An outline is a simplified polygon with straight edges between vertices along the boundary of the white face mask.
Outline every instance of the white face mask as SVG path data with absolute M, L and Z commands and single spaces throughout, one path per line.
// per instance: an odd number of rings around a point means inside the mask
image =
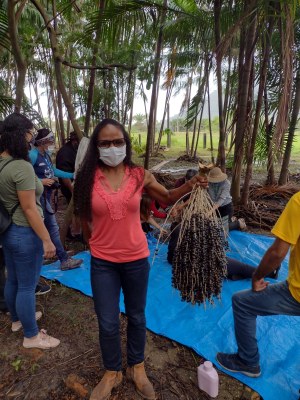
M 110 146 L 109 148 L 99 148 L 99 156 L 100 160 L 104 163 L 109 166 L 114 167 L 118 165 L 125 159 L 126 155 L 126 145 L 125 145 L 121 147 Z
M 53 154 L 53 153 L 55 150 L 55 145 L 49 145 L 47 150 L 46 150 L 49 155 Z

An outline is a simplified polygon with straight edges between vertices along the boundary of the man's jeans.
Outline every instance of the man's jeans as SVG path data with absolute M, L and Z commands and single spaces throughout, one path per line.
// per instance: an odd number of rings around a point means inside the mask
M 38 328 L 35 317 L 36 306 L 35 295 L 35 289 L 39 279 L 43 258 L 43 247 L 42 242 L 31 227 L 23 227 L 12 224 L 2 236 L 2 241 L 7 271 L 7 279 L 5 287 L 5 299 L 13 322 L 20 320 L 22 324 L 25 337 L 30 338 L 38 334 Z
M 149 264 L 147 258 L 125 263 L 115 263 L 92 257 L 91 260 L 91 280 L 94 303 L 99 325 L 99 336 L 104 366 L 107 370 L 118 371 L 122 368 L 121 356 L 119 304 L 121 287 L 124 295 L 125 310 L 128 321 L 127 330 L 127 362 L 129 366 L 137 364 L 144 361 L 144 351 L 146 340 L 146 327 L 145 310 L 149 271 Z
M 40 201 L 41 199 L 41 205 L 43 209 L 44 215 L 44 223 L 49 233 L 51 240 L 53 243 L 56 249 L 56 254 L 59 260 L 62 262 L 66 261 L 68 259 L 68 255 L 64 248 L 60 238 L 59 229 L 54 213 L 49 202 L 45 199 L 44 195 L 42 195 Z
M 238 353 L 241 359 L 249 366 L 255 366 L 259 365 L 259 355 L 256 337 L 256 320 L 257 316 L 282 315 L 300 316 L 300 303 L 293 298 L 289 290 L 287 280 L 283 282 L 272 284 L 262 291 L 256 292 L 249 290 L 241 291 L 233 295 L 232 300 L 236 338 L 238 346 Z

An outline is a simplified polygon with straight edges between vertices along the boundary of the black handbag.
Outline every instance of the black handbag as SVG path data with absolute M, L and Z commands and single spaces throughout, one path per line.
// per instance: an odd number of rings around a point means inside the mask
M 11 213 L 9 213 L 1 201 L 0 199 L 0 234 L 3 234 L 8 228 L 11 225 L 12 221 L 12 217 L 14 213 L 19 205 L 19 202 L 15 205 L 11 211 Z M 14 161 L 14 159 L 10 159 L 0 170 L 0 173 L 10 162 Z

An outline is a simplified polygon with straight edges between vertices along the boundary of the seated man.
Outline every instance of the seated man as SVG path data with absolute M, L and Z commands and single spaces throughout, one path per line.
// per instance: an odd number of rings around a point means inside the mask
M 224 368 L 232 372 L 239 372 L 251 377 L 258 377 L 261 373 L 259 362 L 259 354 L 256 336 L 256 320 L 257 316 L 277 315 L 285 315 L 300 316 L 300 226 L 299 222 L 300 214 L 300 192 L 298 192 L 289 201 L 274 227 L 272 232 L 276 237 L 275 241 L 266 252 L 261 261 L 252 278 L 252 290 L 246 290 L 234 294 L 232 298 L 232 303 L 234 320 L 235 332 L 238 348 L 237 353 L 232 354 L 218 353 L 216 357 L 220 365 Z M 287 281 L 282 282 L 270 285 L 263 279 L 269 274 L 281 263 L 287 254 L 291 247 L 289 263 L 289 273 Z
M 195 169 L 188 169 L 186 172 L 185 176 L 181 178 L 177 179 L 174 185 L 175 188 L 177 188 L 181 186 L 186 182 L 188 181 L 194 176 L 198 174 L 198 171 Z

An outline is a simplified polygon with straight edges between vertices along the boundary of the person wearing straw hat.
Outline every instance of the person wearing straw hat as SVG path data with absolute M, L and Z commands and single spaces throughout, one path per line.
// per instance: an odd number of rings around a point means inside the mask
M 214 209 L 219 211 L 218 212 L 222 219 L 226 219 L 226 226 L 228 223 L 229 230 L 238 229 L 245 229 L 246 227 L 245 221 L 242 219 L 236 220 L 233 216 L 233 209 L 232 198 L 230 193 L 231 185 L 228 179 L 227 174 L 222 172 L 222 170 L 218 167 L 214 167 L 209 171 L 208 176 L 208 183 L 209 181 L 208 192 L 210 197 L 214 204 Z

